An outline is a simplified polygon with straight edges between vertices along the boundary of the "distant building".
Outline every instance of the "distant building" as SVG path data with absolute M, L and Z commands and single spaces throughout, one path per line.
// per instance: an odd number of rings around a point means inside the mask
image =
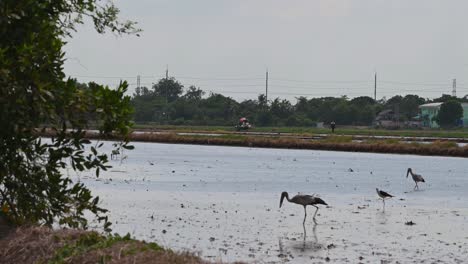
M 438 128 L 439 126 L 437 122 L 435 121 L 435 117 L 437 116 L 439 111 L 442 104 L 441 102 L 437 103 L 431 103 L 420 105 L 419 108 L 421 113 L 422 123 L 422 127 Z
M 463 110 L 463 114 L 462 121 L 461 125 L 464 127 L 468 127 L 468 103 L 461 103 Z
M 394 111 L 390 109 L 380 111 L 377 115 L 374 122 L 374 126 L 382 128 L 393 129 L 399 128 L 400 126 L 398 119 Z
M 439 102 L 437 103 L 431 103 L 420 105 L 419 108 L 421 113 L 422 121 L 422 125 L 425 127 L 435 128 L 439 128 L 439 126 L 435 119 L 439 111 L 442 104 L 443 103 Z M 468 127 L 468 103 L 461 103 L 461 105 L 463 109 L 463 116 L 459 123 L 459 125 L 464 127 Z
M 374 126 L 378 128 L 395 129 L 404 128 L 402 127 L 411 128 L 421 128 L 422 124 L 421 119 L 419 115 L 411 118 L 410 120 L 407 120 L 403 122 L 400 119 L 400 115 L 396 114 L 394 110 L 388 109 L 382 111 L 378 113 L 374 121 Z

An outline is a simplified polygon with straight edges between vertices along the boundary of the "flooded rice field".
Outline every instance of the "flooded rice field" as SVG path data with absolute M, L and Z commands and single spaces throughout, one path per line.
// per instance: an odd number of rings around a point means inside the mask
M 102 206 L 109 209 L 115 232 L 132 234 L 136 238 L 154 242 L 176 250 L 197 252 L 206 259 L 214 261 L 242 261 L 258 263 L 327 263 L 423 263 L 466 263 L 468 254 L 468 168 L 466 159 L 458 158 L 323 151 L 273 149 L 145 143 L 135 143 L 135 150 L 126 152 L 117 160 L 111 162 L 114 167 L 97 179 L 91 173 L 75 175 L 103 199 Z M 320 207 L 315 224 L 312 218 L 315 208 L 309 207 L 304 231 L 303 225 L 304 211 L 302 206 L 285 201 L 279 209 L 280 193 L 287 190 L 291 196 L 298 193 L 317 194 L 330 205 Z M 413 190 L 414 182 L 405 176 L 408 167 L 425 177 L 427 183 L 421 183 L 418 191 Z M 376 186 L 396 196 L 387 200 L 385 210 L 375 191 Z

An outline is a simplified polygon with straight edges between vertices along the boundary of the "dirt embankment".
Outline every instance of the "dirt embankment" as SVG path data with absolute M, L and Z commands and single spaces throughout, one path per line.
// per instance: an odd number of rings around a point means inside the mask
M 0 262 L 5 264 L 48 263 L 127 263 L 190 263 L 195 264 L 208 263 L 196 255 L 189 253 L 177 253 L 160 247 L 154 243 L 148 243 L 132 239 L 128 236 L 121 237 L 116 235 L 103 236 L 96 232 L 70 229 L 53 230 L 45 227 L 30 227 L 28 228 L 19 228 L 0 239 Z
M 312 140 L 299 137 L 272 137 L 239 135 L 218 137 L 202 135 L 180 135 L 176 133 L 161 133 L 142 132 L 130 134 L 129 139 L 133 141 L 164 143 L 210 145 L 233 146 L 268 148 L 302 149 L 359 152 L 405 154 L 437 156 L 468 157 L 468 146 L 463 147 L 457 146 L 456 142 L 442 141 L 435 141 L 430 144 L 416 143 L 417 142 L 409 143 L 401 142 L 396 139 L 371 140 L 359 142 L 353 142 L 352 137 L 340 136 L 334 136 L 319 140 Z M 104 137 L 96 131 L 87 131 L 86 138 L 93 139 L 117 140 L 117 137 Z M 51 131 L 41 132 L 41 136 L 49 137 L 55 134 Z

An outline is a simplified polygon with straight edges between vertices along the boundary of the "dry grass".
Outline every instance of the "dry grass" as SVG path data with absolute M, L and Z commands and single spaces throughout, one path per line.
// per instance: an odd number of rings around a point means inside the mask
M 352 142 L 353 138 L 352 136 L 348 136 L 330 135 L 332 136 L 328 136 L 323 139 L 321 139 L 322 142 L 333 143 L 348 143 Z
M 95 232 L 68 229 L 54 230 L 43 227 L 31 227 L 27 228 L 20 228 L 5 238 L 0 240 L 0 262 L 5 264 L 42 263 L 120 263 L 124 264 L 143 263 L 190 263 L 194 264 L 205 263 L 209 263 L 190 253 L 177 253 L 170 250 L 163 249 L 153 243 L 147 243 L 123 237 L 108 237 L 102 236 Z
M 388 153 L 403 154 L 432 155 L 443 156 L 447 156 L 468 157 L 468 147 L 459 147 L 450 142 L 450 144 L 415 144 L 403 143 L 393 140 L 387 140 L 371 142 L 346 142 L 349 139 L 344 140 L 345 142 L 330 142 L 319 140 L 307 140 L 292 138 L 284 138 L 250 137 L 246 136 L 242 138 L 225 138 L 203 137 L 180 136 L 173 134 L 137 134 L 132 136 L 132 140 L 147 142 L 172 143 L 189 144 L 218 145 L 276 148 L 307 149 L 359 152 Z
M 433 142 L 430 144 L 434 147 L 443 148 L 458 148 L 458 146 L 456 142 L 450 141 L 442 141 L 438 140 Z
M 183 136 L 172 133 L 141 133 L 130 135 L 130 140 L 133 141 L 182 144 L 219 145 L 232 146 L 260 147 L 265 148 L 279 148 L 302 149 L 360 152 L 385 153 L 442 156 L 468 157 L 468 147 L 458 147 L 455 142 L 441 141 L 437 141 L 431 144 L 403 143 L 396 139 L 387 139 L 381 140 L 375 139 L 362 142 L 351 142 L 352 138 L 345 136 L 335 136 L 331 137 L 327 140 L 310 140 L 291 137 L 270 137 L 239 135 L 218 137 L 185 135 Z M 91 139 L 102 139 L 98 133 L 91 133 L 87 132 L 86 136 Z M 50 136 L 50 134 L 42 134 L 45 136 Z

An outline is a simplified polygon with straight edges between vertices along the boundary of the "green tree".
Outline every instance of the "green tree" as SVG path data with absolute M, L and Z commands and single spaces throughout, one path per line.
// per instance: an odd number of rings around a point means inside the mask
M 308 109 L 308 101 L 306 97 L 300 96 L 302 97 L 295 98 L 297 99 L 297 104 L 296 102 L 295 108 L 294 106 L 296 112 L 304 114 L 307 113 Z
M 157 83 L 153 85 L 154 95 L 158 97 L 165 98 L 168 103 L 172 102 L 179 98 L 179 97 L 183 92 L 183 85 L 181 84 L 173 78 L 165 79 L 166 78 L 162 79 Z
M 351 104 L 363 106 L 368 105 L 373 105 L 377 102 L 372 98 L 367 96 L 362 96 L 354 98 L 350 101 Z
M 199 102 L 202 98 L 205 93 L 204 91 L 192 85 L 189 88 L 186 92 L 183 97 L 190 101 L 194 101 Z
M 411 119 L 419 114 L 419 105 L 421 105 L 425 103 L 427 101 L 423 98 L 416 95 L 406 95 L 402 100 L 401 104 L 399 109 L 402 116 L 403 115 L 404 116 L 406 120 L 411 120 Z
M 463 109 L 460 103 L 456 101 L 452 100 L 448 100 L 450 101 L 447 101 L 442 104 L 440 109 L 436 118 L 437 123 L 442 127 L 443 127 L 447 128 L 456 126 L 458 121 L 463 117 Z
M 270 111 L 272 115 L 272 116 L 275 120 L 275 125 L 284 125 L 286 121 L 287 118 L 294 114 L 293 112 L 294 108 L 293 107 L 289 101 L 285 99 L 281 100 L 278 97 L 271 102 Z
M 432 100 L 432 102 L 442 102 L 453 101 L 457 101 L 460 100 L 456 97 L 451 95 L 446 94 L 442 94 L 442 96 L 438 98 L 434 98 L 436 99 Z
M 83 215 L 87 210 L 98 216 L 98 220 L 104 220 L 106 229 L 109 224 L 105 215 L 106 210 L 100 207 L 98 197 L 93 197 L 90 191 L 81 183 L 72 182 L 70 178 L 62 174 L 63 168 L 70 167 L 77 171 L 94 170 L 99 177 L 99 171 L 107 169 L 107 155 L 100 152 L 99 148 L 102 144 L 90 145 L 90 141 L 85 139 L 85 129 L 96 124 L 103 135 L 119 134 L 124 140 L 119 146 L 128 148 L 126 136 L 129 132 L 131 115 L 130 98 L 124 95 L 128 84 L 122 83 L 115 89 L 91 83 L 87 86 L 79 85 L 74 79 L 66 79 L 63 71 L 64 57 L 64 38 L 71 35 L 76 25 L 83 22 L 84 17 L 90 18 L 98 32 L 102 33 L 109 30 L 118 34 L 127 33 L 137 33 L 132 22 L 119 22 L 117 18 L 119 11 L 111 2 L 94 0 L 75 1 L 71 0 L 42 1 L 30 0 L 1 0 L 0 5 L 0 122 L 2 126 L 0 133 L 0 204 L 2 211 L 9 219 L 18 224 L 31 223 L 51 225 L 55 222 L 72 227 L 86 227 L 87 222 Z M 41 139 L 38 132 L 47 130 L 54 134 L 50 140 Z

